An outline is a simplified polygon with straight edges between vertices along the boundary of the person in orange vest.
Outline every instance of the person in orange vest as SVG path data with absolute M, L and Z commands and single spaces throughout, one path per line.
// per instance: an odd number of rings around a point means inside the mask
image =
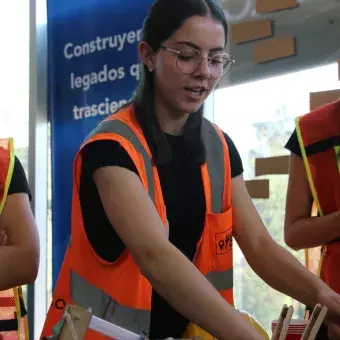
M 31 195 L 24 170 L 19 160 L 14 154 L 13 139 L 0 139 L 0 254 L 0 339 L 6 340 L 23 339 L 28 340 L 28 333 L 26 311 L 22 294 L 21 286 L 34 282 L 38 273 L 39 257 L 39 241 L 37 229 L 29 201 Z
M 273 241 L 263 224 L 246 189 L 240 157 L 231 139 L 214 124 L 203 118 L 203 105 L 205 100 L 233 64 L 231 57 L 224 52 L 227 40 L 227 24 L 223 11 L 214 0 L 157 0 L 153 5 L 144 23 L 142 39 L 139 45 L 139 53 L 143 63 L 141 82 L 132 102 L 108 117 L 88 136 L 75 157 L 72 208 L 71 238 L 62 266 L 41 336 L 45 338 L 52 336 L 54 326 L 61 320 L 67 303 L 90 309 L 94 315 L 138 334 L 147 334 L 151 339 L 180 338 L 192 321 L 217 339 L 264 339 L 253 328 L 244 316 L 233 308 L 233 237 L 235 238 L 249 263 L 258 275 L 274 288 L 306 304 L 314 305 L 319 302 L 329 308 L 329 321 L 340 319 L 340 297 L 285 250 Z M 89 328 L 84 339 L 108 339 Z
M 340 164 L 340 99 L 323 106 L 311 112 L 296 119 L 296 129 L 286 144 L 286 148 L 291 151 L 290 159 L 289 182 L 287 196 L 285 226 L 285 240 L 288 246 L 296 250 L 306 249 L 306 265 L 335 291 L 340 294 Z M 317 211 L 312 217 L 313 202 Z M 328 331 L 323 328 L 320 333 L 324 334 Z M 321 251 L 313 249 L 321 246 Z M 329 333 L 336 331 L 331 327 Z M 340 338 L 330 334 L 330 337 Z

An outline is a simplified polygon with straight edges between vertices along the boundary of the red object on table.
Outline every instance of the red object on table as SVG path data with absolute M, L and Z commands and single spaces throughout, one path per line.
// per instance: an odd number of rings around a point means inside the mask
M 307 326 L 308 322 L 307 320 L 296 320 L 292 319 L 290 324 L 287 335 L 286 340 L 300 340 L 304 331 Z M 272 331 L 273 333 L 277 323 L 277 320 L 273 320 L 272 323 Z

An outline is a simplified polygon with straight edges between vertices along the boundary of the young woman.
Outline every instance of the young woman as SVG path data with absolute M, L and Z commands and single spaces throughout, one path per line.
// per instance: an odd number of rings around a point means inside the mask
M 308 251 L 307 265 L 311 270 L 320 275 L 320 278 L 336 292 L 340 293 L 340 204 L 340 189 L 339 160 L 337 159 L 338 137 L 340 133 L 339 117 L 340 113 L 340 99 L 339 99 L 298 118 L 296 122 L 296 128 L 286 145 L 287 149 L 291 151 L 288 189 L 287 196 L 285 226 L 285 240 L 290 247 L 296 250 L 315 248 L 312 252 Z M 317 209 L 317 216 L 312 217 L 313 201 Z M 316 254 L 315 247 L 322 247 L 321 254 Z M 327 333 L 327 329 L 323 327 L 319 333 Z M 329 338 L 334 330 L 329 326 Z M 310 267 L 313 262 L 314 268 Z
M 138 48 L 143 64 L 143 77 L 132 103 L 107 119 L 91 134 L 81 148 L 75 160 L 72 217 L 72 237 L 61 271 L 42 335 L 51 336 L 53 325 L 59 321 L 64 306 L 69 302 L 91 309 L 94 314 L 137 333 L 145 332 L 153 339 L 162 339 L 170 336 L 180 338 L 190 322 L 194 322 L 219 339 L 257 339 L 261 338 L 233 307 L 232 236 L 236 239 L 249 263 L 259 276 L 276 289 L 310 305 L 320 302 L 328 306 L 333 317 L 340 317 L 339 296 L 306 270 L 292 256 L 273 241 L 266 230 L 247 192 L 242 175 L 242 164 L 235 146 L 229 137 L 203 118 L 203 103 L 216 86 L 220 78 L 229 71 L 233 62 L 224 51 L 227 39 L 227 24 L 222 10 L 214 0 L 156 0 L 144 24 L 143 39 Z M 101 339 L 98 333 L 88 331 L 88 339 Z
M 22 319 L 27 315 L 21 292 L 20 286 L 34 282 L 38 273 L 39 261 L 39 238 L 37 228 L 29 202 L 30 194 L 26 177 L 22 166 L 19 160 L 14 154 L 13 143 L 12 139 L 0 139 L 0 335 L 5 339 L 18 339 L 18 332 L 27 330 L 27 319 Z M 27 331 L 25 335 L 21 333 L 20 339 L 28 339 Z

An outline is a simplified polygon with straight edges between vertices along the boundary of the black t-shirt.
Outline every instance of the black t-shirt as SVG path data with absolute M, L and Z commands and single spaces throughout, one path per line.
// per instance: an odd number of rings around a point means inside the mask
M 325 151 L 328 148 L 335 146 L 333 138 L 329 138 L 321 142 L 317 142 L 309 145 L 305 147 L 306 152 L 309 156 L 317 154 L 317 153 Z M 302 155 L 299 142 L 298 139 L 296 129 L 295 129 L 287 142 L 285 146 L 285 148 L 293 153 L 298 156 L 302 158 Z
M 24 169 L 20 161 L 16 156 L 15 158 L 13 172 L 10 184 L 8 191 L 8 195 L 10 195 L 18 193 L 25 193 L 29 195 L 29 196 L 31 200 L 31 195 L 28 184 Z
M 295 154 L 301 157 L 302 157 L 301 151 L 297 135 L 296 129 L 295 129 L 287 142 L 285 146 L 286 149 Z
M 186 156 L 183 152 L 184 146 L 184 136 L 165 135 L 172 150 L 172 161 L 166 165 L 158 166 L 158 170 L 170 228 L 169 240 L 192 261 L 196 249 L 196 245 L 201 236 L 204 225 L 205 211 L 205 200 L 200 168 L 199 164 L 189 164 Z M 89 241 L 99 256 L 110 262 L 114 262 L 123 252 L 125 247 L 109 221 L 102 206 L 98 192 L 93 180 L 93 173 L 96 169 L 107 166 L 118 166 L 129 169 L 138 175 L 137 169 L 128 154 L 118 143 L 111 141 L 96 141 L 84 147 L 83 153 L 83 160 L 80 190 L 80 198 L 84 224 Z M 150 337 L 158 339 L 170 337 L 181 338 L 189 321 L 178 313 L 159 295 L 153 290 L 152 303 Z M 232 178 L 243 173 L 242 161 L 236 148 L 229 136 L 224 134 L 229 148 Z

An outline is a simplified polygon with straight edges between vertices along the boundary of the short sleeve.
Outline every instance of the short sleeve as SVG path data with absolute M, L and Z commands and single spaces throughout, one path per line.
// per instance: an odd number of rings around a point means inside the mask
M 286 149 L 295 154 L 301 157 L 302 157 L 301 151 L 297 135 L 296 129 L 295 129 L 289 139 L 285 146 Z
M 129 170 L 138 174 L 137 168 L 128 154 L 122 146 L 117 142 L 110 140 L 99 140 L 91 143 L 86 146 L 83 151 L 82 157 L 83 163 L 83 172 L 92 177 L 94 171 L 100 168 L 108 166 L 117 166 L 125 168 Z
M 112 226 L 106 214 L 100 199 L 100 197 L 93 179 L 93 172 L 98 169 L 109 166 L 117 166 L 125 168 L 137 174 L 137 170 L 132 160 L 123 147 L 117 142 L 109 140 L 99 140 L 91 143 L 84 147 L 82 154 L 82 170 L 80 182 L 80 200 L 85 230 L 90 243 L 98 255 L 103 259 L 109 262 L 113 262 L 117 260 L 125 250 L 124 244 Z
M 244 170 L 243 167 L 242 161 L 239 153 L 234 143 L 230 137 L 225 133 L 224 132 L 224 136 L 228 146 L 229 150 L 229 154 L 231 170 L 231 174 L 232 178 L 234 178 L 242 174 Z
M 10 195 L 20 193 L 24 193 L 28 194 L 28 195 L 31 200 L 31 194 L 28 183 L 26 175 L 23 167 L 19 159 L 15 156 L 15 158 L 13 172 L 10 184 L 8 191 L 8 195 Z

